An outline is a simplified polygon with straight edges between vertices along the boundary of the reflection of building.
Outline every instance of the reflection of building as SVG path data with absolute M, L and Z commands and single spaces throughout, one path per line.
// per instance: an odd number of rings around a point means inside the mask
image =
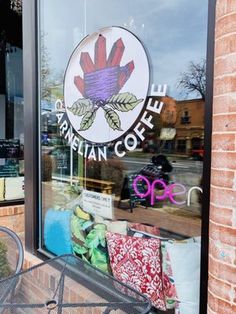
M 204 133 L 204 101 L 201 99 L 193 99 L 191 100 L 187 100 L 177 101 L 177 120 L 175 124 L 176 131 L 175 144 L 175 151 L 188 154 L 188 155 L 192 155 L 192 150 L 198 150 L 203 147 Z

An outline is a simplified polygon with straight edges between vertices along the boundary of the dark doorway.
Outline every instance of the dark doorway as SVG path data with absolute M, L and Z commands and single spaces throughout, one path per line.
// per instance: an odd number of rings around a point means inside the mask
M 4 195 L 1 199 L 0 205 L 5 206 L 7 202 L 15 201 L 24 198 L 23 184 L 24 166 L 23 156 L 24 146 L 24 120 L 23 115 L 24 111 L 23 90 L 23 62 L 22 39 L 22 24 L 21 1 L 0 0 L 0 144 L 2 149 L 2 153 L 0 159 L 0 177 L 4 185 Z M 14 195 L 10 195 L 8 187 L 17 185 L 18 181 L 19 187 Z

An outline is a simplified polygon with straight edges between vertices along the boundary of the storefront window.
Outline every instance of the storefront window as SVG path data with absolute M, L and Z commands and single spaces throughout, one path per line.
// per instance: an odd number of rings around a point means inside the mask
M 114 275 L 149 296 L 154 306 L 160 310 L 179 309 L 181 313 L 198 313 L 199 298 L 202 197 L 202 176 L 204 153 L 204 123 L 206 80 L 207 1 L 167 1 L 163 0 L 131 1 L 86 0 L 66 2 L 41 0 L 39 8 L 39 26 L 40 125 L 41 177 L 40 242 L 41 248 L 54 254 L 73 253 L 95 266 Z M 122 253 L 126 244 L 135 242 L 142 256 L 142 242 L 145 238 L 158 240 L 159 246 L 157 260 L 165 278 L 160 281 L 157 296 L 151 296 L 147 290 L 142 290 L 131 273 L 139 266 L 131 262 L 126 278 L 122 277 L 114 262 L 114 256 Z M 111 247 L 115 242 L 117 247 L 116 253 Z
M 22 37 L 21 16 L 11 10 L 10 5 L 7 1 L 2 1 L 0 5 L 1 17 L 0 40 L 0 206 L 5 206 L 7 202 L 23 201 L 24 195 L 24 159 L 23 155 L 24 149 L 24 120 L 23 116 L 24 108 L 23 96 L 22 43 Z M 11 20 L 11 25 L 5 21 Z

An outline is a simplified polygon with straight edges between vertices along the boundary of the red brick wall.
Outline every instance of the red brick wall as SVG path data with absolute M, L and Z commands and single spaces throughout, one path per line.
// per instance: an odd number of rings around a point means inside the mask
M 8 227 L 9 228 L 19 234 L 23 233 L 24 231 L 24 205 L 16 205 L 12 206 L 0 207 L 0 226 Z
M 20 302 L 33 303 L 40 303 L 44 301 L 48 300 L 49 296 L 53 296 L 60 277 L 60 273 L 56 269 L 48 265 L 44 266 L 40 270 L 36 269 L 30 274 L 20 281 L 20 283 L 16 290 L 16 294 L 20 301 Z M 104 302 L 104 300 L 95 293 L 97 292 L 88 289 L 71 278 L 66 277 L 64 284 L 65 283 L 63 303 L 73 303 Z M 82 308 L 75 307 L 77 308 L 68 308 L 63 310 L 63 314 L 98 314 L 105 313 L 105 307 L 97 308 L 90 308 L 80 307 Z M 43 261 L 27 252 L 25 252 L 24 270 L 36 265 Z M 42 309 L 34 309 L 32 313 L 39 314 L 45 313 L 48 311 Z M 112 313 L 121 314 L 125 312 L 118 310 L 116 311 L 112 311 Z M 24 311 L 18 313 L 26 313 Z M 52 313 L 56 313 L 53 310 Z
M 236 314 L 236 0 L 217 0 L 216 17 L 215 52 L 214 83 L 213 120 L 212 150 L 211 193 L 210 220 L 210 249 L 209 260 L 208 313 L 213 314 L 217 313 L 232 314 Z

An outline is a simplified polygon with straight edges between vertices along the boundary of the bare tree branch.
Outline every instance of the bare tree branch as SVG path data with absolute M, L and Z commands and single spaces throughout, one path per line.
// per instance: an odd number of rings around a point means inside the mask
M 187 72 L 182 72 L 178 81 L 178 88 L 181 88 L 185 90 L 187 94 L 188 94 L 195 91 L 199 93 L 201 96 L 203 100 L 205 100 L 206 90 L 206 61 L 207 60 L 203 59 L 198 63 L 190 62 L 188 68 Z

